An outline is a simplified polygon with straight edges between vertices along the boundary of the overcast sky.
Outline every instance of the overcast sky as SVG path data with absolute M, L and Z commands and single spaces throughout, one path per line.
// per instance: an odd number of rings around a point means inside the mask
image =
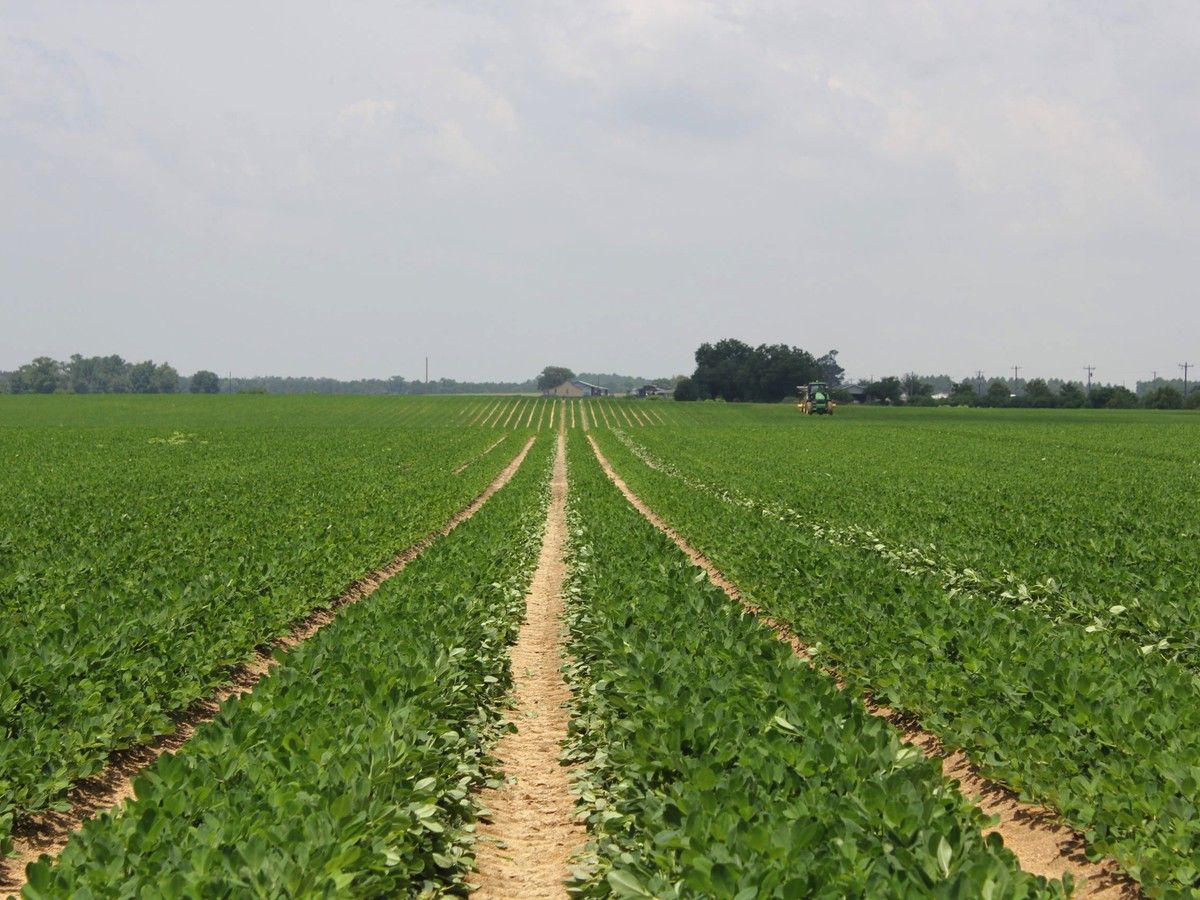
M 525 379 L 546 364 L 651 375 L 690 371 L 696 345 L 723 337 L 837 350 L 850 374 L 1006 372 L 1078 378 L 1090 363 L 1101 379 L 1128 383 L 1200 358 L 1200 9 L 1195 2 L 767 3 L 599 2 L 539 3 L 91 2 L 0 2 L 0 369 L 43 355 L 118 353 L 245 375 L 419 376 L 428 353 L 433 377 Z

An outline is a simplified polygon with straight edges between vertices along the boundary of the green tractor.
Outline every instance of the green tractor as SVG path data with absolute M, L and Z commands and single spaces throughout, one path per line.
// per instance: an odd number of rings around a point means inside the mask
M 831 399 L 829 385 L 823 382 L 814 382 L 804 386 L 798 386 L 799 400 L 798 408 L 807 415 L 833 415 L 837 404 Z

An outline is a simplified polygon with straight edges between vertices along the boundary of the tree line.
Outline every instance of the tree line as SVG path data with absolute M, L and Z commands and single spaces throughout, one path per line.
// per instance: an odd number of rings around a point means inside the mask
M 798 387 L 818 380 L 829 384 L 833 398 L 841 402 L 864 401 L 891 405 L 1054 408 L 1167 409 L 1200 409 L 1200 391 L 1190 391 L 1186 397 L 1175 384 L 1161 381 L 1147 386 L 1141 396 L 1120 385 L 1096 384 L 1087 389 L 1081 382 L 1036 378 L 1014 383 L 1001 379 L 955 381 L 947 376 L 892 375 L 858 385 L 844 385 L 844 369 L 838 362 L 838 350 L 831 350 L 819 358 L 801 348 L 782 344 L 752 346 L 734 338 L 703 344 L 695 352 L 694 374 L 678 381 L 674 399 L 684 401 L 718 399 L 727 401 L 776 402 L 795 395 Z
M 152 360 L 137 362 L 126 361 L 119 355 L 85 357 L 75 353 L 68 361 L 58 361 L 48 357 L 39 357 L 3 377 L 3 384 L 8 392 L 17 394 L 66 392 L 83 394 L 96 393 L 177 393 L 181 388 L 181 378 L 177 370 L 168 363 L 156 363 Z M 190 391 L 214 393 L 220 388 L 216 374 L 202 369 L 185 381 Z
M 1055 408 L 1162 409 L 1200 408 L 1200 393 L 1190 392 L 1186 398 L 1180 390 L 1167 383 L 1153 388 L 1140 397 L 1136 393 L 1121 385 L 1100 384 L 1087 388 L 1080 382 L 1070 381 L 1061 383 L 1056 389 L 1044 379 L 1034 378 L 1023 383 L 1020 392 L 1014 391 L 1008 382 L 1002 379 L 993 379 L 981 393 L 977 388 L 977 383 L 967 379 L 954 385 L 944 402 L 953 405 L 993 407 Z
M 704 343 L 695 352 L 696 367 L 692 375 L 682 379 L 676 384 L 675 399 L 683 401 L 717 399 L 728 401 L 775 402 L 797 394 L 797 387 L 815 381 L 823 381 L 833 386 L 840 385 L 845 371 L 837 362 L 837 350 L 832 350 L 818 358 L 806 350 L 784 344 L 763 344 L 753 347 L 737 339 L 726 339 L 713 343 Z

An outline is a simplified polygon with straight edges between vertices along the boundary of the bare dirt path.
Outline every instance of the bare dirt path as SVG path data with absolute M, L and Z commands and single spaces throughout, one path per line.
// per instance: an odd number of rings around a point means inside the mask
M 1083 837 L 1061 821 L 1053 810 L 1024 802 L 1005 786 L 983 776 L 961 750 L 947 754 L 936 736 L 915 726 L 913 722 L 868 699 L 863 698 L 868 712 L 890 720 L 902 733 L 904 740 L 921 750 L 928 757 L 941 759 L 945 776 L 959 781 L 959 789 L 987 815 L 999 817 L 999 824 L 987 832 L 998 832 L 1026 872 L 1056 879 L 1069 872 L 1077 882 L 1075 897 L 1102 898 L 1141 898 L 1141 888 L 1110 860 L 1093 863 L 1086 856 L 1087 845 Z M 809 657 L 808 649 L 786 625 L 768 616 L 742 596 L 738 588 L 717 569 L 715 565 L 653 511 L 622 481 L 591 435 L 586 436 L 604 472 L 634 508 L 674 542 L 709 578 L 712 583 L 756 616 L 799 655 Z M 834 679 L 837 673 L 826 670 Z
M 534 414 L 539 403 L 535 400 L 529 404 L 529 410 L 524 427 L 529 428 L 532 422 Z
M 439 539 L 447 535 L 472 516 L 515 475 L 535 440 L 532 436 L 489 486 L 439 528 L 401 552 L 383 567 L 353 583 L 327 607 L 316 611 L 294 625 L 288 634 L 257 650 L 256 658 L 236 668 L 227 682 L 205 699 L 196 703 L 180 716 L 175 732 L 144 745 L 112 754 L 105 770 L 75 786 L 67 797 L 70 809 L 62 813 L 42 813 L 18 824 L 14 831 L 14 856 L 0 860 L 0 896 L 18 895 L 25 882 L 25 866 L 45 854 L 56 856 L 85 821 L 132 798 L 134 779 L 164 753 L 173 753 L 187 743 L 199 727 L 215 718 L 224 700 L 251 692 L 279 663 L 275 653 L 285 653 L 310 638 L 335 619 L 341 608 L 369 597 L 383 583 L 398 574 Z
M 587 407 L 585 404 L 581 404 L 580 409 L 580 419 L 582 430 L 585 431 L 589 430 L 589 424 L 587 412 Z
M 604 421 L 606 427 L 611 428 L 612 424 L 609 419 L 607 409 L 607 402 L 603 401 L 602 400 L 600 408 Z
M 476 882 L 479 898 L 565 898 L 570 856 L 586 841 L 586 828 L 574 818 L 575 804 L 565 769 L 558 760 L 567 735 L 569 691 L 561 673 L 564 642 L 561 590 L 565 574 L 567 472 L 565 460 L 565 433 L 560 427 L 551 487 L 551 499 L 540 557 L 526 600 L 526 619 L 510 652 L 515 688 L 515 702 L 510 717 L 519 730 L 504 736 L 493 753 L 499 760 L 504 783 L 500 789 L 483 792 L 482 801 L 491 811 L 490 822 L 479 829 Z

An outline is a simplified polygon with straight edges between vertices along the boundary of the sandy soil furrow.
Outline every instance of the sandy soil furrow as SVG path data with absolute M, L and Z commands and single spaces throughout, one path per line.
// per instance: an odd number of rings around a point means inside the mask
M 474 416 L 468 424 L 474 426 L 481 424 L 481 420 L 489 408 L 489 404 L 485 401 L 484 403 L 480 404 Z
M 521 406 L 521 401 L 517 400 L 513 405 L 503 423 L 502 428 L 506 429 L 509 427 L 509 423 L 513 418 L 515 414 L 517 423 L 519 423 L 520 419 L 518 412 Z
M 611 428 L 612 424 L 608 416 L 607 408 L 608 404 L 602 401 L 600 408 L 606 427 Z
M 529 410 L 524 427 L 529 428 L 531 424 L 538 405 L 537 400 L 533 400 L 529 405 Z
M 587 404 L 581 404 L 580 409 L 580 422 L 583 431 L 589 431 L 589 424 L 587 412 Z
M 25 867 L 43 854 L 55 856 L 62 850 L 71 834 L 79 829 L 86 820 L 133 797 L 133 780 L 164 753 L 173 753 L 187 743 L 199 727 L 215 718 L 224 700 L 251 692 L 279 663 L 278 657 L 310 638 L 336 618 L 340 609 L 370 596 L 383 583 L 398 574 L 439 539 L 447 535 L 472 516 L 515 475 L 536 439 L 532 436 L 487 488 L 440 527 L 394 557 L 388 564 L 353 583 L 327 607 L 318 610 L 294 625 L 288 634 L 256 650 L 256 658 L 234 669 L 228 681 L 205 699 L 197 702 L 179 716 L 175 732 L 145 745 L 113 753 L 104 771 L 76 785 L 66 799 L 71 809 L 62 813 L 42 813 L 20 822 L 14 830 L 14 856 L 0 862 L 0 895 L 19 894 L 25 880 Z
M 479 427 L 486 427 L 492 416 L 499 407 L 501 401 L 496 401 L 496 402 L 486 407 L 478 422 Z
M 576 404 L 571 402 L 570 407 L 570 427 L 572 428 L 576 427 Z
M 928 757 L 941 759 L 944 775 L 959 782 L 959 790 L 988 815 L 998 817 L 1000 823 L 990 830 L 999 833 L 1026 872 L 1056 879 L 1069 872 L 1078 883 L 1086 878 L 1086 883 L 1076 888 L 1075 897 L 1126 898 L 1142 897 L 1141 888 L 1109 859 L 1094 863 L 1086 857 L 1087 843 L 1081 835 L 1062 822 L 1053 810 L 1023 802 L 1009 788 L 982 775 L 961 750 L 947 753 L 936 736 L 917 727 L 915 722 L 864 697 L 867 711 L 889 720 L 901 731 L 904 740 L 921 750 Z M 618 475 L 591 435 L 587 437 L 603 470 L 632 506 L 668 537 L 706 574 L 711 582 L 761 620 L 781 640 L 789 644 L 798 655 L 809 657 L 808 647 L 785 625 L 763 613 L 710 561 L 642 501 Z M 844 689 L 835 672 L 825 670 Z
M 543 421 L 546 409 L 546 402 L 544 399 L 538 401 L 538 418 L 536 428 L 537 431 L 541 431 Z
M 565 575 L 567 473 L 565 459 L 565 435 L 560 427 L 551 487 L 551 498 L 540 557 L 526 600 L 526 615 L 517 640 L 510 651 L 516 698 L 510 716 L 518 731 L 505 735 L 494 750 L 504 781 L 501 788 L 484 792 L 481 799 L 491 812 L 488 823 L 479 829 L 475 881 L 480 898 L 565 898 L 570 856 L 586 842 L 586 829 L 575 817 L 575 800 L 559 756 L 567 736 L 569 691 L 561 673 L 564 639 L 561 590 Z

